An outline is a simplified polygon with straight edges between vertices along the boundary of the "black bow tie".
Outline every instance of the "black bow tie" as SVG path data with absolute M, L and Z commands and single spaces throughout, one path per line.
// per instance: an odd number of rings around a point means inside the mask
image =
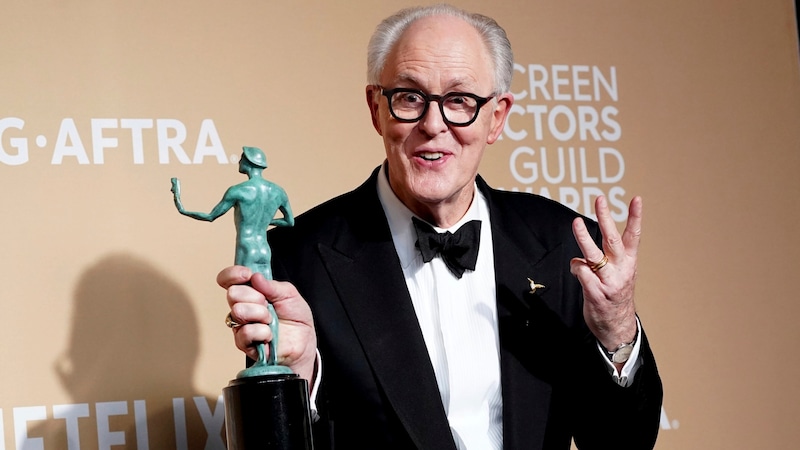
M 475 270 L 478 253 L 481 222 L 477 220 L 473 220 L 463 225 L 454 233 L 447 232 L 443 233 L 436 232 L 432 226 L 413 216 L 412 221 L 416 231 L 418 239 L 415 246 L 419 249 L 425 263 L 429 262 L 439 253 L 448 268 L 459 280 L 466 269 Z

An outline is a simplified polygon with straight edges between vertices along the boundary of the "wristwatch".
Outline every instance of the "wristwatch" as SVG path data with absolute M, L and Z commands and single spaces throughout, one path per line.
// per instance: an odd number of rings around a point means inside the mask
M 614 351 L 608 352 L 608 356 L 611 362 L 618 364 L 623 364 L 627 362 L 632 352 L 634 347 L 635 339 L 630 343 L 624 343 L 619 345 Z
M 638 338 L 638 327 L 637 325 L 636 333 L 632 341 L 628 343 L 623 343 L 618 346 L 615 350 L 611 351 L 607 351 L 607 355 L 611 362 L 618 364 L 623 364 L 627 362 L 633 350 L 635 344 Z

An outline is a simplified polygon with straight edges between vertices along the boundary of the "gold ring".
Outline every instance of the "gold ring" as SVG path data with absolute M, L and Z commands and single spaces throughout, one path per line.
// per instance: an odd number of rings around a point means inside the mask
M 234 329 L 243 325 L 239 323 L 234 320 L 233 319 L 230 312 L 226 315 L 225 320 L 225 325 L 230 328 Z
M 603 255 L 603 257 L 600 261 L 596 263 L 592 263 L 587 260 L 589 267 L 592 271 L 592 272 L 596 272 L 601 269 L 608 263 L 608 259 L 606 255 Z

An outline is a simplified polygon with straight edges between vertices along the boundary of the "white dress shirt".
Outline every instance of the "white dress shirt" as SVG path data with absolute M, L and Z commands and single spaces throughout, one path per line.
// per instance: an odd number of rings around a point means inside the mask
M 411 220 L 413 213 L 400 202 L 391 189 L 384 175 L 378 177 L 378 193 L 389 223 L 394 243 L 433 367 L 453 436 L 459 449 L 502 449 L 502 399 L 500 377 L 499 345 L 496 304 L 496 286 L 493 259 L 491 228 L 488 207 L 485 200 L 477 189 L 475 199 L 464 217 L 452 227 L 443 229 L 434 226 L 437 232 L 455 231 L 466 222 L 476 219 L 481 221 L 480 245 L 475 271 L 466 271 L 459 280 L 448 269 L 441 258 L 435 258 L 426 264 L 416 246 L 417 236 Z

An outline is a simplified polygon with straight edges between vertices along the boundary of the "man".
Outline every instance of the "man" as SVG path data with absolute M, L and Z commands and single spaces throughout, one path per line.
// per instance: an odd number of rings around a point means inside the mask
M 653 357 L 635 314 L 633 292 L 641 218 L 641 199 L 632 200 L 626 230 L 620 237 L 602 196 L 595 204 L 600 227 L 566 208 L 538 196 L 492 190 L 476 173 L 485 148 L 498 138 L 514 98 L 509 92 L 513 60 L 505 32 L 491 19 L 442 5 L 405 10 L 383 21 L 370 41 L 366 97 L 376 131 L 383 137 L 387 159 L 363 185 L 300 216 L 294 228 L 271 231 L 275 278 L 291 282 L 268 282 L 240 267 L 227 268 L 218 275 L 218 283 L 227 289 L 232 320 L 245 325 L 234 328 L 236 345 L 253 358 L 253 343 L 270 339 L 266 299 L 273 304 L 282 324 L 279 359 L 312 382 L 321 382 L 316 397 L 315 444 L 320 448 L 355 449 L 568 449 L 573 436 L 580 449 L 652 448 L 657 432 L 662 390 Z M 479 237 L 477 260 L 463 264 L 441 247 L 436 258 L 426 253 L 446 238 L 429 234 L 431 226 L 463 237 L 462 227 Z M 461 247 L 451 241 L 442 247 Z

